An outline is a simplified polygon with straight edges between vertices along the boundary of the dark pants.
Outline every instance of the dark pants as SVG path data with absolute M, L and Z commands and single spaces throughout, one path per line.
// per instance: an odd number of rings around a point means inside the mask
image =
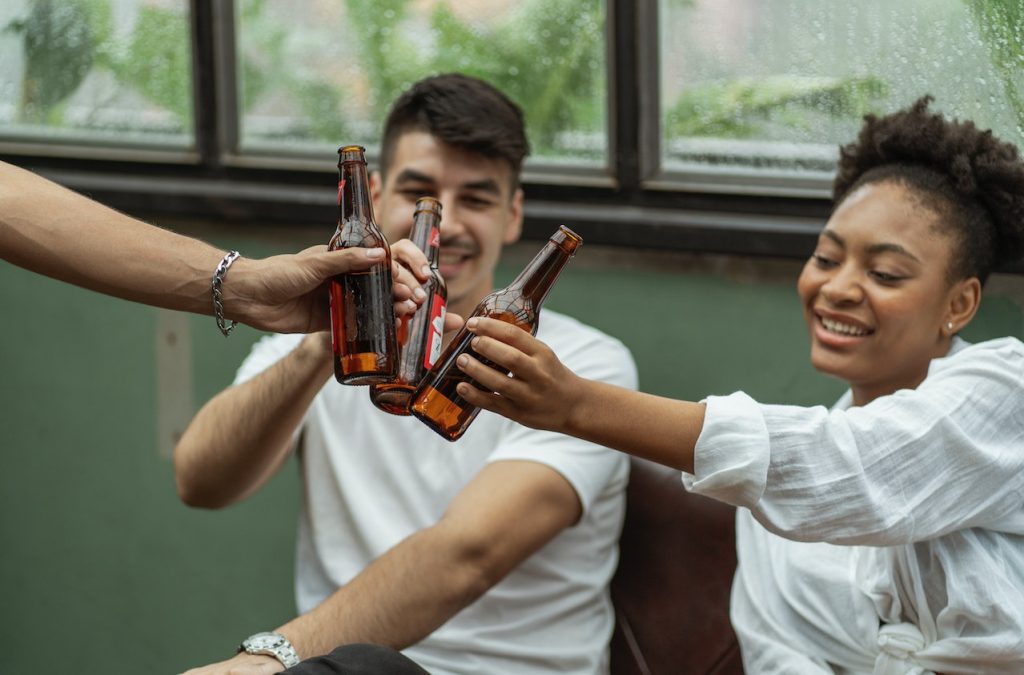
M 369 644 L 353 644 L 336 648 L 329 654 L 308 659 L 284 671 L 284 675 L 430 675 L 427 671 L 397 651 L 390 648 Z

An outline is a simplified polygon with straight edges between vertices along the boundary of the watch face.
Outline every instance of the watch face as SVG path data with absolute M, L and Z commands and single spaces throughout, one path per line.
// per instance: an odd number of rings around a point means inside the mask
M 284 636 L 273 632 L 262 632 L 251 636 L 243 642 L 239 651 L 245 651 L 251 654 L 261 654 L 271 656 L 277 659 L 287 668 L 298 664 L 300 660 L 294 649 Z
M 272 649 L 280 646 L 284 643 L 280 637 L 272 633 L 260 633 L 250 637 L 245 642 L 246 649 Z

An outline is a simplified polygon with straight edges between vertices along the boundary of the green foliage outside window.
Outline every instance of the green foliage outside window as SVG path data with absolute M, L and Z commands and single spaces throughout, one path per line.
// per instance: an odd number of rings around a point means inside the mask
M 582 130 L 598 136 L 603 135 L 605 101 L 603 15 L 602 0 L 527 0 L 508 20 L 485 28 L 462 22 L 446 3 L 438 3 L 430 17 L 431 36 L 417 36 L 395 29 L 408 19 L 410 0 L 343 0 L 347 24 L 338 38 L 357 41 L 360 63 L 369 92 L 369 114 L 375 120 L 383 120 L 392 101 L 416 80 L 431 74 L 456 71 L 486 79 L 522 105 L 536 154 L 565 154 L 559 147 L 559 136 L 565 132 Z M 351 134 L 339 104 L 347 94 L 282 59 L 287 29 L 267 15 L 264 0 L 247 0 L 240 3 L 240 14 L 254 54 L 260 55 L 259 69 L 244 60 L 243 97 L 247 108 L 268 91 L 271 83 L 289 93 L 303 109 L 310 136 L 334 142 Z M 594 148 L 589 155 L 600 159 L 604 148 Z M 419 39 L 430 41 L 431 50 L 425 50 Z
M 429 19 L 430 36 L 412 36 L 398 29 L 408 17 L 412 0 L 336 0 L 343 3 L 348 23 L 338 38 L 356 40 L 372 119 L 381 121 L 391 101 L 413 81 L 431 73 L 461 71 L 490 81 L 523 105 L 535 154 L 600 159 L 604 154 L 606 97 L 605 69 L 604 3 L 600 0 L 526 0 L 505 19 L 484 27 L 463 22 L 447 3 L 437 3 Z M 18 122 L 61 126 L 67 102 L 92 69 L 107 69 L 119 84 L 172 115 L 181 129 L 190 129 L 192 116 L 190 39 L 187 13 L 148 4 L 140 5 L 130 39 L 116 41 L 110 0 L 32 0 L 27 15 L 4 28 L 20 36 L 26 65 L 16 108 Z M 668 108 L 664 133 L 668 137 L 762 138 L 769 125 L 802 129 L 813 115 L 856 118 L 876 105 L 890 87 L 880 74 L 866 77 L 814 77 L 781 75 L 758 78 L 739 77 L 688 86 Z M 242 108 L 247 109 L 273 88 L 283 90 L 299 110 L 306 140 L 334 142 L 351 136 L 341 104 L 351 93 L 311 69 L 289 62 L 285 50 L 290 28 L 267 16 L 265 0 L 238 0 L 238 18 L 254 47 L 239 62 Z M 1017 0 L 964 0 L 986 45 L 1020 129 L 1024 132 L 1024 6 Z M 420 37 L 432 47 L 422 50 Z
M 834 117 L 847 116 L 859 117 L 870 110 L 873 103 L 886 93 L 887 86 L 881 79 L 873 77 L 853 78 L 815 77 L 781 75 L 765 78 L 738 78 L 728 81 L 707 83 L 686 89 L 669 112 L 666 134 L 673 137 L 755 138 L 763 135 L 763 124 L 776 119 L 790 128 L 809 129 L 808 116 L 814 112 L 826 112 Z
M 26 18 L 9 23 L 5 30 L 21 35 L 25 62 L 25 68 L 17 111 L 19 122 L 62 126 L 65 103 L 93 69 L 108 69 L 119 83 L 154 104 L 171 112 L 182 131 L 191 125 L 191 78 L 189 29 L 185 15 L 156 6 L 144 5 L 140 8 L 131 38 L 123 44 L 113 40 L 113 19 L 109 0 L 33 0 Z
M 1019 0 L 966 0 L 969 9 L 979 29 L 993 64 L 1001 79 L 1004 92 L 1014 112 L 1019 133 L 1024 137 L 1024 96 L 1022 76 L 1024 72 L 1024 4 Z

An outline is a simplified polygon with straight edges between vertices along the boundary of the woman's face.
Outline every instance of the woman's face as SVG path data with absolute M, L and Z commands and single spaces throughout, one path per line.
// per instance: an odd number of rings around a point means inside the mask
M 817 370 L 849 381 L 857 406 L 899 389 L 916 387 L 925 378 L 930 360 L 948 352 L 950 336 L 963 325 L 949 329 L 946 323 L 955 318 L 954 286 L 947 277 L 955 240 L 935 227 L 937 215 L 899 183 L 882 182 L 864 185 L 846 198 L 829 220 L 799 278 L 798 290 L 810 334 L 812 363 Z

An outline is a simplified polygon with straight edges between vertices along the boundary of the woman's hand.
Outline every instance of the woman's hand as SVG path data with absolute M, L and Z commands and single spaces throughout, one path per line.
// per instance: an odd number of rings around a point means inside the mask
M 570 429 L 582 396 L 584 380 L 564 366 L 548 346 L 517 326 L 493 319 L 474 317 L 467 322 L 467 329 L 476 334 L 471 346 L 476 353 L 510 372 L 511 377 L 485 365 L 469 354 L 460 355 L 457 366 L 481 385 L 494 393 L 484 392 L 468 383 L 460 383 L 456 391 L 469 403 L 499 414 L 529 427 L 557 431 Z

